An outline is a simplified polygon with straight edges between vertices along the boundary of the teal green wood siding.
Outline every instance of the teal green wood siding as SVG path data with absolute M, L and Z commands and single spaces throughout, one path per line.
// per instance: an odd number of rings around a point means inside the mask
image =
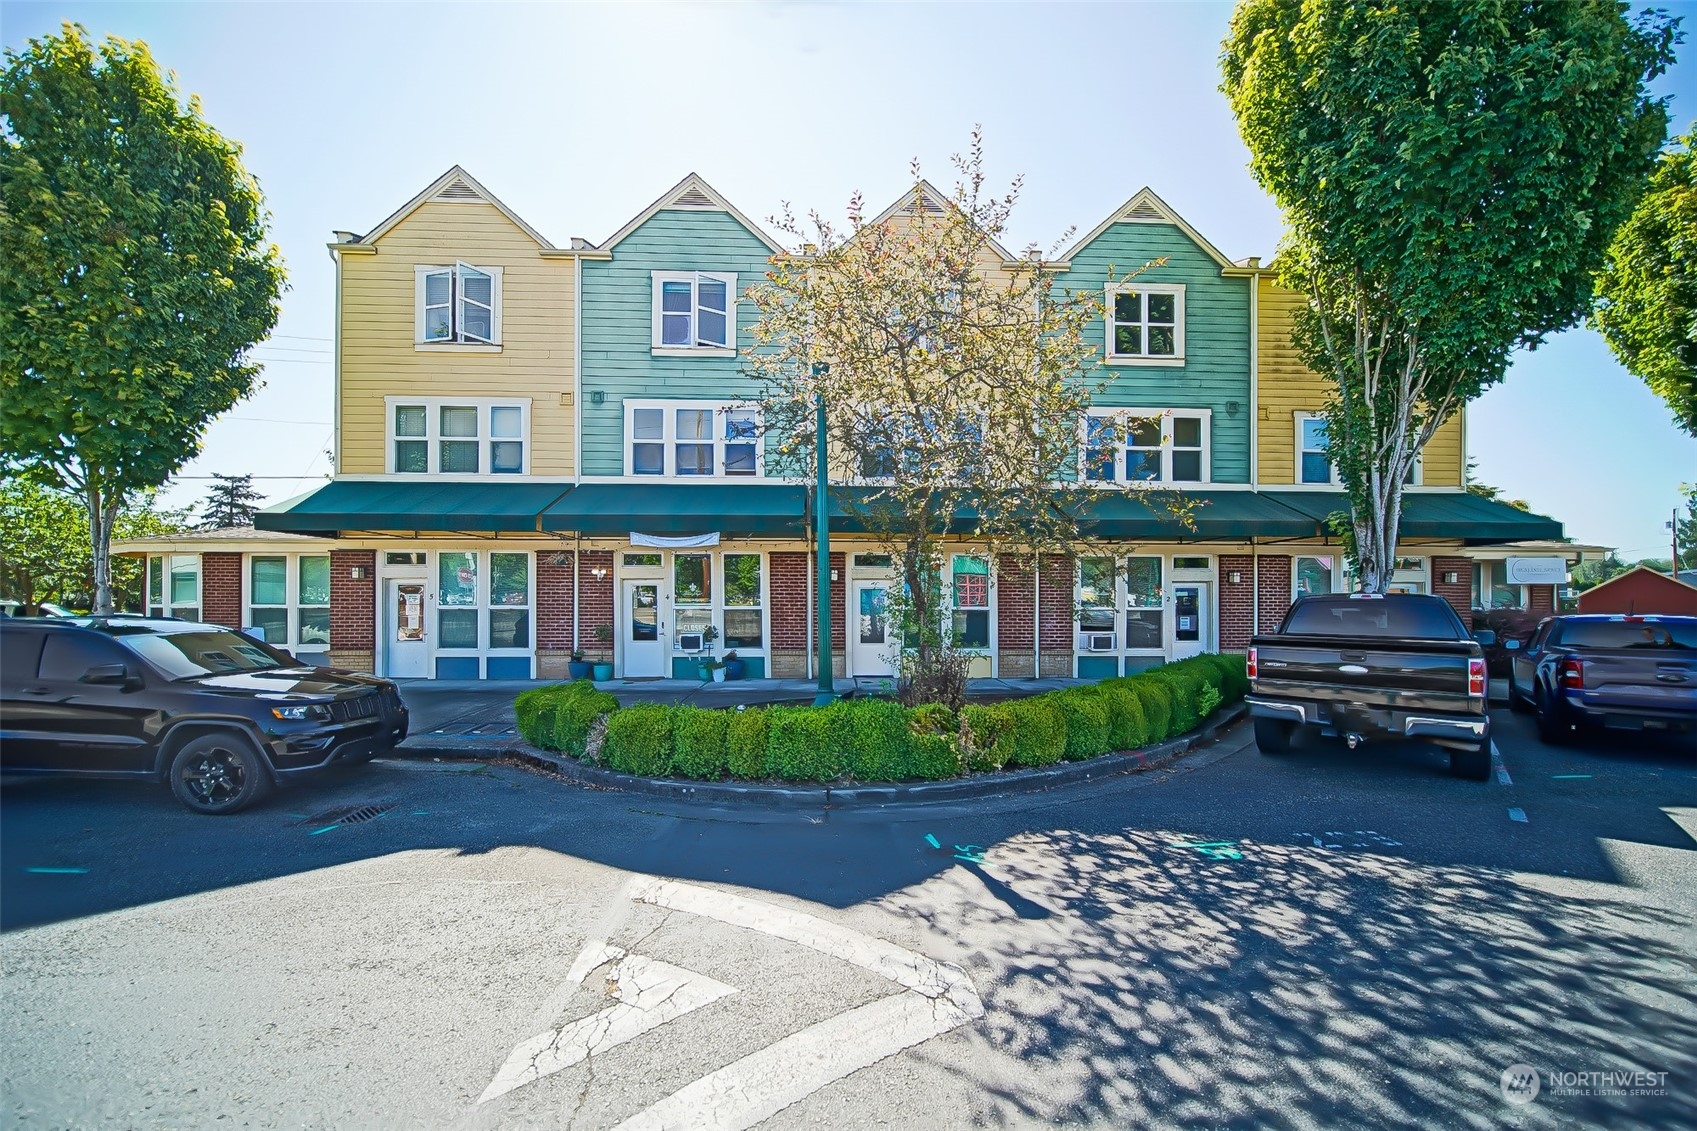
M 764 278 L 772 251 L 728 213 L 702 210 L 662 209 L 612 249 L 613 260 L 583 262 L 582 329 L 582 473 L 588 476 L 623 475 L 625 463 L 624 400 L 653 398 L 735 400 L 758 400 L 757 384 L 742 373 L 739 358 L 681 358 L 652 356 L 652 271 L 711 271 L 736 273 L 739 293 Z M 754 306 L 745 299 L 736 305 L 738 351 L 750 348 L 748 329 L 755 319 Z M 604 394 L 604 403 L 595 404 L 596 392 Z
M 1176 226 L 1164 223 L 1120 222 L 1071 255 L 1071 270 L 1059 275 L 1056 285 L 1072 291 L 1091 290 L 1102 295 L 1111 271 L 1119 277 L 1164 256 L 1169 262 L 1138 274 L 1139 282 L 1185 285 L 1185 364 L 1181 366 L 1101 365 L 1093 377 L 1111 382 L 1095 399 L 1103 407 L 1200 408 L 1212 409 L 1211 480 L 1217 483 L 1248 483 L 1250 462 L 1250 418 L 1249 373 L 1252 344 L 1250 320 L 1250 279 L 1220 276 L 1220 265 Z M 1105 345 L 1105 327 L 1098 319 L 1088 332 L 1100 351 Z

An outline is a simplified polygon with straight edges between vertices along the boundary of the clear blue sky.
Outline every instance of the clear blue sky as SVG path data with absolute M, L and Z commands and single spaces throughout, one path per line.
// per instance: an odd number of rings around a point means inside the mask
M 786 200 L 838 214 L 854 188 L 879 209 L 905 188 L 910 157 L 941 182 L 974 123 L 984 124 L 992 174 L 1027 179 L 1009 245 L 1050 244 L 1071 225 L 1087 231 L 1141 186 L 1148 184 L 1230 257 L 1271 256 L 1281 231 L 1277 210 L 1255 183 L 1219 84 L 1217 60 L 1229 4 L 620 6 L 516 4 L 48 4 L 0 3 L 0 41 L 12 49 L 70 19 L 96 33 L 144 39 L 218 128 L 245 145 L 247 165 L 263 185 L 292 280 L 275 338 L 263 347 L 267 387 L 214 424 L 184 476 L 252 472 L 272 500 L 303 492 L 324 476 L 332 413 L 333 268 L 324 246 L 333 229 L 367 230 L 457 162 L 559 246 L 576 234 L 600 242 L 688 171 L 697 171 L 753 218 L 765 219 Z M 1676 431 L 1664 406 L 1615 362 L 1595 333 L 1574 329 L 1517 361 L 1507 380 L 1470 408 L 1469 445 L 1479 477 L 1563 521 L 1574 539 L 1618 547 L 1626 558 L 1667 554 L 1665 525 L 1681 482 L 1697 481 L 1697 442 Z M 1676 132 L 1697 116 L 1697 62 L 1682 62 L 1658 87 L 1673 96 Z M 167 494 L 174 504 L 198 500 L 206 483 L 185 478 Z M 1697 4 L 1662 4 L 1686 15 L 1697 56 Z

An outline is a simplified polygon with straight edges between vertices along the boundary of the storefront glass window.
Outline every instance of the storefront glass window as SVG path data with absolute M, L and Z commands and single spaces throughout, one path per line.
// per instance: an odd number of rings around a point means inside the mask
M 1162 584 L 1162 559 L 1150 556 L 1134 556 L 1126 559 L 1126 626 L 1124 646 L 1129 649 L 1160 650 L 1164 645 L 1164 614 Z

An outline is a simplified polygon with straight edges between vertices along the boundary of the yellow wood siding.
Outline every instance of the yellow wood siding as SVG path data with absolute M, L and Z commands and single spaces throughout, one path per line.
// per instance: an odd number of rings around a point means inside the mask
M 1258 281 L 1257 351 L 1258 397 L 1258 481 L 1266 487 L 1296 483 L 1296 421 L 1298 412 L 1318 412 L 1324 407 L 1329 382 L 1303 364 L 1290 340 L 1294 313 L 1304 300 L 1302 295 L 1277 285 L 1271 278 L 1263 276 Z M 1462 483 L 1462 411 L 1451 417 L 1423 450 L 1422 485 L 1459 487 Z
M 340 472 L 347 474 L 383 474 L 387 436 L 384 397 L 467 398 L 529 397 L 530 401 L 530 474 L 540 476 L 570 476 L 573 472 L 574 406 L 561 400 L 574 389 L 574 260 L 541 258 L 538 244 L 491 204 L 428 201 L 377 241 L 377 255 L 343 255 L 341 270 Z M 478 267 L 501 267 L 501 351 L 415 350 L 415 265 L 450 265 L 458 259 Z

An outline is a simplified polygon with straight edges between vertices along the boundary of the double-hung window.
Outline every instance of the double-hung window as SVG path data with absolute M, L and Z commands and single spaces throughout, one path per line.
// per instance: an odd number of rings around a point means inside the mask
M 953 633 L 956 645 L 963 648 L 983 649 L 990 647 L 990 570 L 987 558 L 970 555 L 953 555 L 952 563 Z
M 485 401 L 456 402 L 439 400 L 388 398 L 390 473 L 478 475 L 485 474 L 523 474 L 527 471 L 528 401 L 501 402 Z
M 1185 289 L 1183 285 L 1132 284 L 1127 283 L 1109 287 L 1106 300 L 1106 358 L 1109 363 L 1183 364 L 1185 355 Z
M 723 356 L 734 353 L 736 280 L 735 273 L 707 272 L 657 272 L 652 272 L 652 348 L 658 352 L 704 352 L 711 356 Z
M 1091 482 L 1205 483 L 1210 481 L 1210 432 L 1211 414 L 1209 410 L 1125 410 L 1095 410 L 1085 419 L 1082 471 L 1084 479 Z
M 299 555 L 251 555 L 248 560 L 248 601 L 246 625 L 263 629 L 266 642 L 283 647 L 300 648 L 328 647 L 330 640 L 330 560 L 328 554 L 303 554 Z
M 626 400 L 627 474 L 637 476 L 714 477 L 757 477 L 763 473 L 762 430 L 758 408 L 746 405 L 726 405 L 698 402 Z
M 497 267 L 479 268 L 461 261 L 449 266 L 415 266 L 415 342 L 420 345 L 471 345 L 494 346 L 500 344 L 500 288 L 502 269 Z

